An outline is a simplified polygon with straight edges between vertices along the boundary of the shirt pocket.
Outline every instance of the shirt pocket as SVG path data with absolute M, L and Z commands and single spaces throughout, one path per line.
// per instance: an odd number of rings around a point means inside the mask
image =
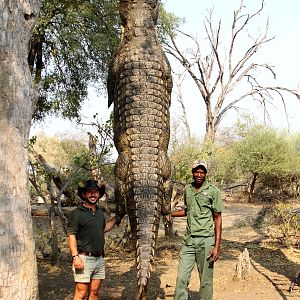
M 213 208 L 213 201 L 212 197 L 207 194 L 201 193 L 199 194 L 198 194 L 196 198 L 197 204 L 198 205 L 200 214 L 206 214 L 209 209 L 211 211 Z

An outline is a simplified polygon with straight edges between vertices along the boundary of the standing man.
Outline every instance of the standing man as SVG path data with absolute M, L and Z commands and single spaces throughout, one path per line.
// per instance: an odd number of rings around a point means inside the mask
M 73 261 L 73 272 L 75 283 L 75 292 L 73 300 L 79 300 L 84 299 L 88 295 L 89 300 L 98 299 L 98 295 L 102 280 L 105 278 L 104 247 L 104 233 L 110 230 L 115 226 L 117 217 L 113 217 L 106 222 L 104 214 L 101 208 L 97 206 L 97 202 L 105 194 L 105 187 L 98 185 L 97 181 L 93 180 L 87 180 L 84 187 L 78 187 L 78 195 L 84 202 L 71 212 L 68 221 L 68 243 Z
M 206 180 L 207 170 L 207 163 L 203 160 L 198 160 L 193 163 L 192 168 L 193 182 L 185 187 L 184 200 L 185 204 L 184 208 L 171 213 L 171 217 L 180 217 L 187 216 L 187 223 L 186 232 L 184 236 L 180 255 L 174 300 L 188 300 L 188 287 L 191 274 L 196 261 L 200 279 L 199 300 L 211 300 L 213 291 L 213 268 L 214 262 L 218 260 L 220 251 L 222 223 L 221 213 L 224 207 L 221 197 L 220 190 L 215 187 Z

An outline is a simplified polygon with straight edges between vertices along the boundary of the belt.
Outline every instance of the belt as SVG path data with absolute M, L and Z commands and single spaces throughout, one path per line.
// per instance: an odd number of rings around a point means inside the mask
M 79 250 L 78 253 L 79 254 L 87 256 L 98 257 L 103 256 L 104 258 L 104 251 L 97 251 L 87 252 Z

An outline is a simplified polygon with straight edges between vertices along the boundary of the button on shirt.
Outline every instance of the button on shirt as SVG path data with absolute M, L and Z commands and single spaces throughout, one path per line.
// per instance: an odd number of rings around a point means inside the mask
M 186 244 L 190 244 L 193 237 L 209 237 L 214 236 L 214 227 L 213 212 L 222 212 L 224 208 L 223 202 L 221 198 L 221 194 L 219 189 L 214 186 L 207 181 L 205 181 L 200 189 L 198 190 L 195 189 L 193 183 L 190 184 L 185 187 L 185 201 L 187 216 L 187 226 L 185 235 L 183 240 Z

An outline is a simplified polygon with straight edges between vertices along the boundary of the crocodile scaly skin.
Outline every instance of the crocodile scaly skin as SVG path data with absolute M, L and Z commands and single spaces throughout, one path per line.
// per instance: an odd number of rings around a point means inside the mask
M 170 131 L 169 112 L 172 84 L 170 66 L 156 36 L 156 26 L 159 2 L 154 0 L 120 0 L 120 14 L 124 28 L 122 40 L 111 64 L 108 77 L 108 89 L 109 105 L 114 104 L 114 140 L 118 153 L 118 157 L 115 168 L 116 185 L 115 190 L 115 198 L 117 202 L 117 213 L 121 218 L 128 212 L 133 237 L 136 243 L 137 279 L 138 290 L 135 299 L 145 299 L 148 280 L 150 276 L 151 263 L 153 259 L 160 218 L 161 214 L 168 214 L 170 210 L 170 201 L 172 189 L 171 180 L 171 165 L 167 155 Z

